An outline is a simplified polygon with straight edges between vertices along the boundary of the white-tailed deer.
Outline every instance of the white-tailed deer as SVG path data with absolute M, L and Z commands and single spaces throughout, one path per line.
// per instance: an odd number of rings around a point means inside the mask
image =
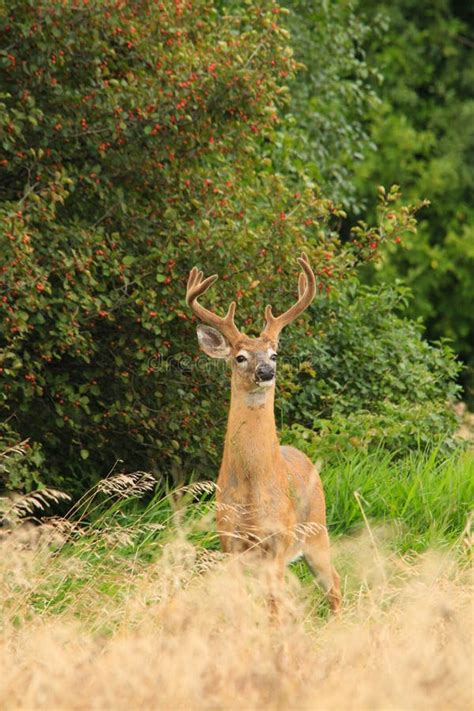
M 230 408 L 222 462 L 217 483 L 217 524 L 223 550 L 227 552 L 241 552 L 251 549 L 263 553 L 275 563 L 278 577 L 283 578 L 285 565 L 303 554 L 312 572 L 325 589 L 332 609 L 337 612 L 341 604 L 339 576 L 331 564 L 329 542 L 325 521 L 325 500 L 318 469 L 305 454 L 291 446 L 280 446 L 274 416 L 274 395 L 279 332 L 302 313 L 312 301 L 316 291 L 315 278 L 307 257 L 304 253 L 298 261 L 302 268 L 298 284 L 299 297 L 296 303 L 277 318 L 269 305 L 265 311 L 266 324 L 259 338 L 250 338 L 239 331 L 234 322 L 235 302 L 231 303 L 225 317 L 220 317 L 198 303 L 198 298 L 217 280 L 217 275 L 206 277 L 195 266 L 190 273 L 187 286 L 186 302 L 204 324 L 197 327 L 199 346 L 209 357 L 229 360 L 232 370 Z

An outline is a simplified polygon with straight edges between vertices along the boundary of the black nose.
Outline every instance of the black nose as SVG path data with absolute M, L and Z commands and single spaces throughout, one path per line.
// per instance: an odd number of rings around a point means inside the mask
M 255 375 L 257 381 L 268 381 L 273 379 L 275 371 L 273 367 L 267 364 L 261 364 L 256 368 Z

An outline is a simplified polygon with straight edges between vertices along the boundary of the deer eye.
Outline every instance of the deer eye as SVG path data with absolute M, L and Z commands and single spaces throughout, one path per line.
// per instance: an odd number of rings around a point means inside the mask
M 277 355 L 278 354 L 274 353 L 270 356 L 270 360 L 275 361 L 277 360 Z
M 236 362 L 239 363 L 243 363 L 247 361 L 247 358 L 243 355 L 238 355 L 236 358 Z

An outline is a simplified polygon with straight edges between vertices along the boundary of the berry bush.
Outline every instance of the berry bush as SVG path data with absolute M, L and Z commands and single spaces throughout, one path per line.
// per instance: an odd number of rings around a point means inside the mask
M 195 264 L 222 277 L 209 295 L 209 303 L 219 309 L 236 297 L 241 325 L 260 327 L 265 303 L 272 301 L 278 310 L 295 296 L 294 256 L 304 247 L 317 267 L 319 292 L 338 294 L 339 284 L 352 277 L 359 264 L 373 260 L 385 241 L 395 243 L 408 231 L 414 231 L 414 208 L 399 206 L 397 190 L 381 193 L 378 225 L 356 224 L 349 239 L 341 242 L 337 228 L 344 214 L 333 202 L 307 186 L 299 193 L 274 169 L 269 148 L 279 135 L 279 112 L 288 98 L 286 83 L 297 69 L 280 16 L 283 9 L 269 0 L 253 4 L 236 3 L 224 8 L 207 0 L 126 1 L 122 0 L 0 0 L 0 359 L 2 431 L 6 447 L 28 438 L 26 463 L 2 475 L 6 487 L 30 489 L 42 481 L 78 494 L 117 465 L 178 479 L 216 474 L 226 412 L 221 374 L 200 368 L 193 323 L 183 301 L 188 270 Z M 302 319 L 300 331 L 293 329 L 294 344 L 309 322 Z

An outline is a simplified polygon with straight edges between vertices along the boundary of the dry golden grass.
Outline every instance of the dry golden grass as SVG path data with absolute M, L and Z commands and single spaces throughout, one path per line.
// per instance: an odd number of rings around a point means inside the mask
M 106 570 L 95 568 L 88 559 L 53 554 L 36 530 L 21 530 L 1 542 L 0 592 L 3 604 L 3 626 L 0 643 L 0 705 L 1 709 L 237 709 L 428 710 L 466 710 L 472 707 L 472 606 L 469 574 L 448 556 L 433 552 L 408 561 L 387 551 L 387 530 L 339 540 L 335 545 L 335 561 L 343 574 L 346 604 L 338 619 L 317 614 L 323 599 L 289 572 L 279 621 L 271 620 L 265 600 L 265 571 L 249 573 L 239 562 L 193 545 L 179 532 L 166 540 L 157 561 L 144 565 L 130 559 L 125 566 L 110 560 Z M 64 605 L 51 612 L 44 594 L 44 586 L 53 593 L 64 590 Z M 87 581 L 68 597 L 66 581 Z

